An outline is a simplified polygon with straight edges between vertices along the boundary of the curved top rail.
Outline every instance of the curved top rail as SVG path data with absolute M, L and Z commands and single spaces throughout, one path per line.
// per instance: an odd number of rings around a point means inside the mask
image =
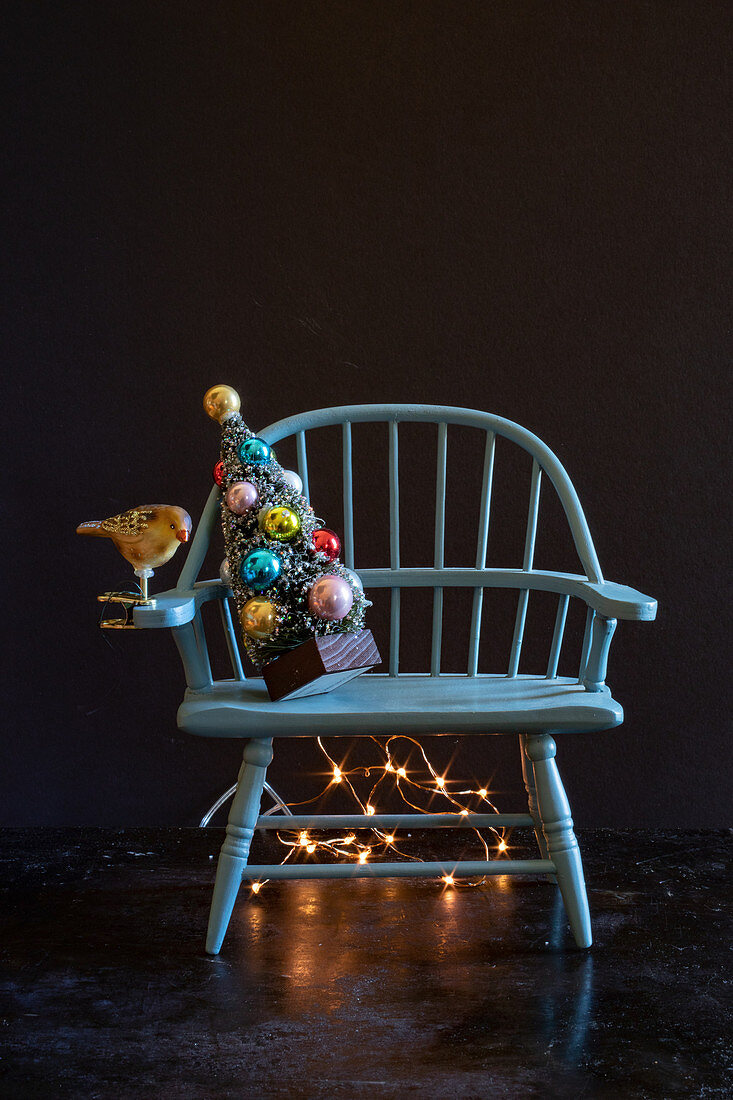
M 381 422 L 407 422 L 448 423 L 491 431 L 514 442 L 532 455 L 546 474 L 554 487 L 562 504 L 580 560 L 589 580 L 595 583 L 603 583 L 603 577 L 587 522 L 576 491 L 562 463 L 544 442 L 527 429 L 516 423 L 497 415 L 461 407 L 414 404 L 369 404 L 324 408 L 294 415 L 269 425 L 258 433 L 271 445 L 294 434 L 321 427 L 346 423 Z

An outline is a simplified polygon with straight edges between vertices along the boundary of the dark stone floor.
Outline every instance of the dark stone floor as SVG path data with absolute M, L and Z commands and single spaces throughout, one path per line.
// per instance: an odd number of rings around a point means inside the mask
M 587 832 L 581 835 L 597 944 L 588 953 L 573 948 L 556 888 L 547 881 L 501 878 L 480 889 L 445 890 L 441 884 L 415 880 L 273 883 L 238 905 L 220 958 L 211 959 L 202 952 L 209 897 L 221 830 L 76 830 L 6 830 L 0 833 L 1 940 L 0 1013 L 0 1096 L 5 1097 L 143 1097 L 147 1100 L 218 1097 L 363 1097 L 478 1098 L 511 1097 L 729 1097 L 733 1094 L 731 1006 L 731 833 Z M 440 855 L 426 837 L 424 855 Z

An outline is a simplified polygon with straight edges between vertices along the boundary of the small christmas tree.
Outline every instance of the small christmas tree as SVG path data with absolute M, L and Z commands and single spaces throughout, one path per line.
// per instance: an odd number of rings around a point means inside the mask
M 234 592 L 247 654 L 256 668 L 263 671 L 273 699 L 326 691 L 380 661 L 370 633 L 363 629 L 365 609 L 370 605 L 357 574 L 339 562 L 340 542 L 336 534 L 323 526 L 303 493 L 299 474 L 281 467 L 271 447 L 244 424 L 236 391 L 221 385 L 208 390 L 203 403 L 208 414 L 222 425 L 221 459 L 213 474 L 222 491 L 222 522 L 226 556 L 221 575 Z M 318 641 L 333 635 L 360 635 L 359 645 L 347 647 Z M 283 655 L 299 650 L 299 657 L 282 662 Z

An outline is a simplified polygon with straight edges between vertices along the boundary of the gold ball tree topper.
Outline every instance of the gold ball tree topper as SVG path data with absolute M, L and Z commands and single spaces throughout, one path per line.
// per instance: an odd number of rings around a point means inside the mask
M 204 396 L 203 405 L 207 415 L 221 423 L 232 414 L 239 412 L 241 403 L 238 393 L 231 386 L 220 384 L 210 388 Z

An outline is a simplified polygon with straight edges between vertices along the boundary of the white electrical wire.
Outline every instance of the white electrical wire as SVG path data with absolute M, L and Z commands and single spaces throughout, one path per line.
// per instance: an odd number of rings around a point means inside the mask
M 206 828 L 212 818 L 218 810 L 227 800 L 233 796 L 237 788 L 237 784 L 234 784 L 214 803 L 201 820 L 199 828 Z M 269 783 L 265 782 L 264 788 L 273 800 L 274 805 L 261 816 L 270 816 L 279 809 L 286 815 L 292 816 L 292 812 Z

